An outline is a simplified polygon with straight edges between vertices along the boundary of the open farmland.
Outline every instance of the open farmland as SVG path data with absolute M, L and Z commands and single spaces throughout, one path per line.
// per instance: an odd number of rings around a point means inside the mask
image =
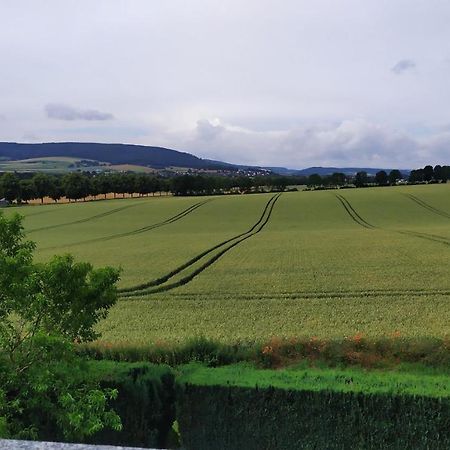
M 154 197 L 60 205 L 50 205 L 16 208 L 25 218 L 25 226 L 30 238 L 38 242 L 38 259 L 46 260 L 54 254 L 69 252 L 96 265 L 112 265 L 122 267 L 121 300 L 101 326 L 104 341 L 145 343 L 157 341 L 182 341 L 187 338 L 200 335 L 228 342 L 239 340 L 262 340 L 272 336 L 298 336 L 341 337 L 361 333 L 374 337 L 399 333 L 403 336 L 444 336 L 450 334 L 450 184 L 378 188 L 213 197 Z

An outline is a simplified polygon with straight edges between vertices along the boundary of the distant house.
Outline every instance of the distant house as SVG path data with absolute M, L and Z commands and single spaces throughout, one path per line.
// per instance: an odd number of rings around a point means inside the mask
M 4 198 L 0 198 L 0 207 L 4 207 L 8 206 L 9 202 Z

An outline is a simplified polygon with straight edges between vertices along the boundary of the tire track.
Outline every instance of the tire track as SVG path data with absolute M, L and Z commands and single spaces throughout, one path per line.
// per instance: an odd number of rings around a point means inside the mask
M 39 250 L 51 250 L 63 247 L 65 248 L 70 247 L 77 246 L 85 244 L 90 244 L 98 242 L 104 242 L 125 237 L 139 234 L 170 224 L 179 220 L 196 210 L 196 209 L 213 200 L 209 199 L 204 201 L 196 203 L 192 205 L 186 209 L 175 215 L 163 221 L 156 223 L 137 229 L 126 232 L 119 233 L 112 235 L 80 241 L 72 243 L 65 245 L 42 248 Z
M 275 194 L 267 203 L 259 220 L 247 231 L 224 241 L 210 248 L 191 259 L 181 266 L 164 276 L 152 281 L 136 286 L 119 290 L 119 296 L 123 298 L 127 298 L 167 291 L 186 284 L 210 266 L 230 250 L 239 244 L 262 231 L 270 219 L 274 207 L 281 194 Z M 222 247 L 220 251 L 208 259 L 199 267 L 179 280 L 169 284 L 164 284 L 175 276 L 181 273 L 203 258 L 203 257 Z
M 407 230 L 392 230 L 372 225 L 369 223 L 359 215 L 347 199 L 341 195 L 336 194 L 336 196 L 354 222 L 361 226 L 365 228 L 372 229 L 376 229 L 400 234 L 414 237 L 438 243 L 445 245 L 450 246 L 450 238 L 438 235 L 426 233 Z
M 430 212 L 438 215 L 445 218 L 450 219 L 450 214 L 446 212 L 432 206 L 427 203 L 421 199 L 411 194 L 403 194 L 406 196 L 423 208 L 429 211 Z
M 407 230 L 396 230 L 396 232 L 402 234 L 415 237 L 418 238 L 428 240 L 433 242 L 440 243 L 445 245 L 450 246 L 450 238 L 445 238 L 447 237 L 437 235 L 418 232 L 415 232 Z
M 342 195 L 336 194 L 336 196 L 347 212 L 354 222 L 363 227 L 369 229 L 375 229 L 377 228 L 366 221 L 360 216 L 352 206 L 348 200 L 344 197 Z
M 305 291 L 269 294 L 240 294 L 226 293 L 216 294 L 212 293 L 172 294 L 175 297 L 203 297 L 222 299 L 227 296 L 233 299 L 253 300 L 264 299 L 268 300 L 273 299 L 317 299 L 340 298 L 351 298 L 392 297 L 407 296 L 420 297 L 433 295 L 438 296 L 450 297 L 450 289 L 446 290 L 375 290 L 353 291 L 335 291 L 323 292 Z
M 133 204 L 124 206 L 107 211 L 96 215 L 70 222 L 67 222 L 60 224 L 53 225 L 31 229 L 27 231 L 27 234 L 30 234 L 34 232 L 54 229 L 66 226 L 80 224 L 88 222 L 97 219 L 103 218 L 121 211 L 134 207 L 139 205 L 139 203 L 135 203 Z

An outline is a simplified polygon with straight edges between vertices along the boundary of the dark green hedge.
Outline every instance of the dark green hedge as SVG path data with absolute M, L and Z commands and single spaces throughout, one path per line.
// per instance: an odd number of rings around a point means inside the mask
M 174 374 L 168 366 L 158 366 L 146 363 L 117 363 L 109 361 L 102 361 L 89 363 L 92 374 L 100 383 L 102 387 L 117 388 L 119 393 L 118 397 L 111 405 L 121 418 L 123 427 L 122 431 L 118 432 L 113 430 L 103 430 L 90 438 L 88 443 L 161 448 L 165 446 L 168 434 L 175 419 Z
M 450 400 L 431 397 L 332 392 L 291 391 L 271 388 L 259 389 L 219 386 L 200 386 L 188 384 L 179 387 L 177 416 L 184 448 L 188 450 L 238 450 L 347 449 L 450 449 Z

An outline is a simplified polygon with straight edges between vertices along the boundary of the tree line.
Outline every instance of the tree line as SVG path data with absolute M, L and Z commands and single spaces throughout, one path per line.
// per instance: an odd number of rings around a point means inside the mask
M 40 199 L 42 203 L 45 198 L 51 198 L 56 202 L 63 197 L 74 201 L 102 195 L 106 198 L 107 194 L 113 194 L 114 197 L 126 194 L 144 196 L 153 195 L 164 192 L 170 192 L 176 195 L 209 195 L 233 192 L 242 193 L 255 191 L 272 190 L 284 191 L 289 184 L 297 184 L 305 181 L 299 178 L 280 176 L 258 176 L 254 177 L 242 176 L 233 177 L 196 175 L 183 175 L 170 178 L 158 177 L 152 174 L 114 173 L 94 174 L 87 172 L 73 172 L 62 176 L 37 173 L 31 177 L 27 174 L 5 173 L 0 177 L 0 198 L 4 198 L 9 202 L 27 202 L 34 199 Z
M 336 187 L 348 185 L 353 185 L 357 187 L 372 186 L 381 186 L 396 185 L 401 179 L 411 184 L 420 183 L 446 183 L 450 176 L 450 166 L 445 166 L 437 165 L 433 168 L 430 164 L 423 168 L 410 171 L 409 176 L 406 176 L 397 169 L 393 169 L 388 173 L 384 170 L 379 170 L 373 177 L 364 171 L 357 172 L 355 175 L 348 175 L 338 172 L 325 176 L 321 176 L 318 174 L 313 174 L 309 176 L 306 182 L 307 186 L 312 187 Z
M 31 200 L 49 198 L 56 202 L 64 197 L 70 200 L 75 201 L 101 195 L 113 194 L 114 197 L 126 194 L 144 196 L 167 192 L 180 196 L 193 195 L 212 195 L 228 193 L 243 193 L 277 191 L 284 191 L 288 186 L 305 185 L 316 188 L 351 186 L 361 187 L 373 185 L 384 186 L 396 184 L 406 178 L 399 170 L 395 169 L 388 173 L 382 169 L 372 176 L 361 170 L 354 175 L 348 175 L 338 172 L 324 176 L 313 174 L 309 176 L 285 176 L 275 175 L 239 176 L 193 175 L 189 174 L 166 178 L 152 174 L 120 173 L 106 173 L 74 172 L 64 175 L 51 175 L 43 173 L 29 174 L 5 173 L 0 176 L 0 198 L 4 198 L 9 202 L 27 202 Z M 408 178 L 408 183 L 445 183 L 450 177 L 450 166 L 428 165 L 423 168 L 411 171 Z

